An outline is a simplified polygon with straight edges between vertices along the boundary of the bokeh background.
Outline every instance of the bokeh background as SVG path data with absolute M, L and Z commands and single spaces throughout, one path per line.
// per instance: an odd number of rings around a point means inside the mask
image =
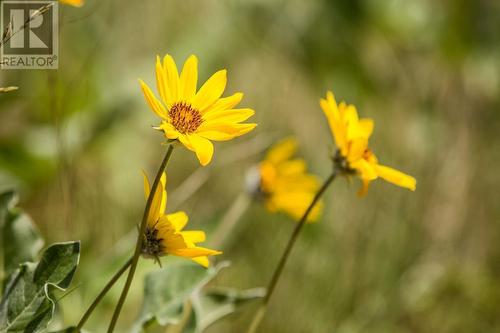
M 64 311 L 54 324 L 74 324 L 99 290 L 132 251 L 136 227 L 144 207 L 141 167 L 152 175 L 164 152 L 161 135 L 149 128 L 158 121 L 145 103 L 137 82 L 138 76 L 154 86 L 154 62 L 157 54 L 171 53 L 180 65 L 193 52 L 200 59 L 200 82 L 221 67 L 229 70 L 227 94 L 238 91 L 246 93 L 242 105 L 256 109 L 257 130 L 237 140 L 217 144 L 213 165 L 201 169 L 192 153 L 178 148 L 169 167 L 169 210 L 184 209 L 190 214 L 192 228 L 207 230 L 210 239 L 228 211 L 244 202 L 245 174 L 274 140 L 294 134 L 300 142 L 300 153 L 310 164 L 310 170 L 323 178 L 329 174 L 332 139 L 317 101 L 331 88 L 339 99 L 355 104 L 362 116 L 376 119 L 372 146 L 382 162 L 414 175 L 419 182 L 414 193 L 380 181 L 374 183 L 367 198 L 357 198 L 358 181 L 337 180 L 325 197 L 325 214 L 318 223 L 305 227 L 263 322 L 260 332 L 454 332 L 500 332 L 500 207 L 499 203 L 500 166 L 500 2 L 493 0 L 335 0 L 187 0 L 109 1 L 88 0 L 83 8 L 60 6 L 60 63 L 58 71 L 18 70 L 0 71 L 0 86 L 18 85 L 20 90 L 0 95 L 0 189 L 15 188 L 21 192 L 21 204 L 33 218 L 48 242 L 81 239 L 83 252 L 74 291 L 62 300 Z M 270 215 L 259 202 L 250 203 L 220 247 L 226 252 L 219 259 L 233 262 L 213 283 L 219 285 L 246 288 L 266 285 L 294 225 L 285 215 Z M 143 260 L 119 324 L 123 333 L 140 308 L 144 273 L 158 268 L 152 262 Z M 257 307 L 250 306 L 211 327 L 208 332 L 243 332 Z M 104 332 L 120 290 L 119 284 L 98 309 L 87 326 L 93 332 Z

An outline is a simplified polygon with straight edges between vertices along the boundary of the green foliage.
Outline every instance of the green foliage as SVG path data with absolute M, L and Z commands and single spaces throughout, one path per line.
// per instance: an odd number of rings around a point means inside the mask
M 51 319 L 55 308 L 55 301 L 51 296 L 51 291 L 55 288 L 65 290 L 69 285 L 72 279 L 79 261 L 80 247 L 80 242 L 55 243 L 46 250 L 37 264 L 27 262 L 21 265 L 11 276 L 0 304 L 0 333 L 21 332 L 28 333 L 43 331 Z
M 240 290 L 232 288 L 222 288 L 218 287 L 204 291 L 200 291 L 192 295 L 191 300 L 192 307 L 189 323 L 182 333 L 195 333 L 202 332 L 211 325 L 222 318 L 237 311 L 243 306 L 251 302 L 262 298 L 265 294 L 265 289 L 261 288 L 257 288 L 245 290 Z
M 2 249 L 3 255 L 3 270 L 7 278 L 21 264 L 25 262 L 31 262 L 35 261 L 37 255 L 44 243 L 39 233 L 30 217 L 25 213 L 14 207 L 17 202 L 17 196 L 13 191 L 8 191 L 0 194 L 0 219 L 1 235 L 3 247 Z
M 201 288 L 205 285 L 223 268 L 228 265 L 222 263 L 217 266 L 205 269 L 196 264 L 188 262 L 178 262 L 167 265 L 164 269 L 148 274 L 145 279 L 144 298 L 143 306 L 140 315 L 131 332 L 141 332 L 142 329 L 156 322 L 162 326 L 179 323 L 183 314 L 183 308 L 193 293 Z
M 146 275 L 144 301 L 141 313 L 131 332 L 141 332 L 146 329 L 152 327 L 181 324 L 185 326 L 181 332 L 186 333 L 201 332 L 216 321 L 236 311 L 248 303 L 264 296 L 264 289 L 260 288 L 241 290 L 230 288 L 215 287 L 204 290 L 204 286 L 229 264 L 224 262 L 214 267 L 205 270 L 198 265 L 188 262 L 171 263 L 161 270 Z

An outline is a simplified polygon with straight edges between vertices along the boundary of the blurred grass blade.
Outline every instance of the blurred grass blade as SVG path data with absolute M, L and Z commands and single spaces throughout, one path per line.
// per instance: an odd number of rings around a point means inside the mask
M 12 275 L 6 288 L 5 293 L 0 303 L 0 333 L 18 332 L 31 333 L 44 331 L 52 318 L 55 307 L 55 302 L 51 296 L 51 291 L 55 288 L 64 290 L 69 286 L 78 265 L 80 252 L 80 242 L 67 242 L 54 244 L 43 253 L 41 260 L 38 264 L 27 262 L 21 265 Z

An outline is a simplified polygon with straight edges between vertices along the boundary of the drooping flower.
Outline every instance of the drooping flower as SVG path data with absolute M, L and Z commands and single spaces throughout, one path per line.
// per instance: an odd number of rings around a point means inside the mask
M 319 181 L 316 176 L 308 173 L 306 163 L 303 159 L 293 158 L 297 150 L 297 143 L 295 139 L 291 138 L 286 138 L 274 145 L 267 153 L 263 161 L 258 164 L 258 187 L 256 191 L 257 196 L 263 200 L 266 207 L 270 212 L 282 212 L 287 214 L 295 220 L 299 220 L 305 212 L 307 208 L 310 204 L 319 188 Z M 322 209 L 322 203 L 320 202 L 314 207 L 309 216 L 307 221 L 312 222 L 317 220 Z
M 197 246 L 196 244 L 205 241 L 206 237 L 204 231 L 182 231 L 188 221 L 188 217 L 185 212 L 180 211 L 170 214 L 165 214 L 167 201 L 166 182 L 166 176 L 164 172 L 154 194 L 152 203 L 147 220 L 147 224 L 143 240 L 142 255 L 159 260 L 159 256 L 172 255 L 189 258 L 207 268 L 209 264 L 208 256 L 221 254 L 222 252 Z M 150 190 L 150 185 L 147 177 L 144 173 L 144 187 L 146 199 L 148 198 Z
M 162 63 L 159 56 L 156 62 L 156 82 L 160 100 L 156 98 L 152 91 L 143 81 L 139 80 L 146 100 L 151 108 L 161 119 L 161 124 L 156 128 L 162 131 L 167 139 L 180 141 L 187 148 L 195 153 L 201 165 L 205 166 L 211 161 L 214 149 L 211 141 L 226 141 L 242 135 L 252 130 L 257 125 L 252 123 L 242 123 L 254 114 L 254 110 L 247 108 L 236 109 L 235 106 L 241 101 L 243 94 L 238 92 L 226 98 L 221 98 L 226 86 L 226 70 L 221 70 L 212 75 L 197 92 L 198 70 L 198 60 L 193 54 L 187 59 L 180 74 L 173 59 L 170 55 L 166 55 Z
M 369 139 L 373 131 L 374 125 L 373 120 L 365 118 L 359 119 L 357 111 L 354 105 L 347 105 L 344 101 L 337 105 L 337 103 L 332 92 L 327 92 L 327 98 L 320 100 L 320 105 L 328 120 L 331 131 L 336 145 L 338 149 L 334 159 L 335 166 L 337 170 L 345 175 L 358 175 L 364 184 L 358 194 L 363 195 L 367 193 L 370 182 L 379 177 L 394 184 L 414 191 L 416 187 L 416 179 L 395 169 L 379 164 L 377 158 L 368 146 Z
M 59 0 L 61 3 L 71 5 L 77 7 L 79 7 L 83 6 L 84 2 L 83 0 Z

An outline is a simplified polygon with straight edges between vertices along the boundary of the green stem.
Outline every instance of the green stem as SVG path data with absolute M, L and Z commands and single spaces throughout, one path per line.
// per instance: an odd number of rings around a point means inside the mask
M 286 247 L 274 272 L 269 284 L 268 283 L 267 291 L 262 303 L 254 317 L 247 333 L 255 333 L 264 316 L 267 306 L 285 266 L 294 245 L 309 215 L 326 190 L 336 177 L 336 172 L 334 171 L 325 181 L 314 197 L 312 201 L 299 221 L 296 225 Z
M 130 266 L 133 258 L 131 257 L 115 274 L 110 280 L 99 294 L 95 299 L 88 309 L 84 314 L 73 332 L 76 333 L 80 331 L 94 310 L 102 299 L 116 282 L 122 275 Z
M 143 237 L 147 223 L 147 219 L 152 204 L 153 198 L 162 175 L 172 154 L 174 145 L 170 144 L 162 163 L 157 173 L 149 194 L 144 211 L 142 221 L 140 226 L 135 249 L 127 279 L 124 286 L 118 302 L 116 306 L 107 332 L 112 333 L 114 329 L 129 290 L 136 270 L 138 261 L 141 253 Z

